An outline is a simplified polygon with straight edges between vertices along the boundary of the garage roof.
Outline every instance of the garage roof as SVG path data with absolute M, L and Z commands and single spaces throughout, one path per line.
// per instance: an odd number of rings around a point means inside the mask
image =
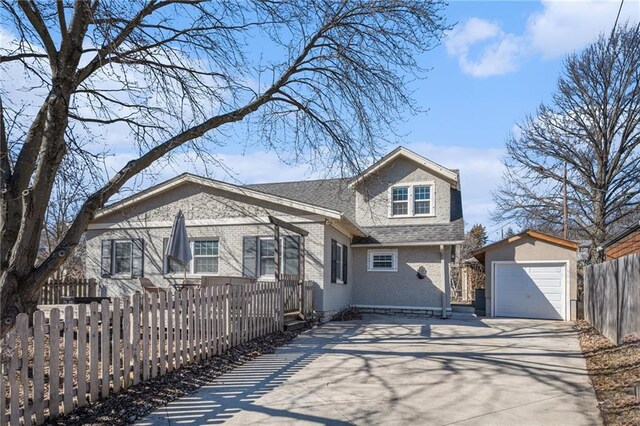
M 576 250 L 578 249 L 578 243 L 576 242 L 557 237 L 534 230 L 527 230 L 517 234 L 506 238 L 485 246 L 471 253 L 473 257 L 474 257 L 484 265 L 485 259 L 485 253 L 493 249 L 518 241 L 524 238 L 529 237 L 571 249 Z

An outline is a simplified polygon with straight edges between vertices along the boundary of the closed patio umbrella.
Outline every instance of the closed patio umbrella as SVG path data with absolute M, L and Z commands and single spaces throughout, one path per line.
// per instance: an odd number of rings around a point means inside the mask
M 165 255 L 183 266 L 185 282 L 186 280 L 186 264 L 192 260 L 192 255 L 189 242 L 184 215 L 180 209 L 175 217 L 169 240 L 166 249 Z

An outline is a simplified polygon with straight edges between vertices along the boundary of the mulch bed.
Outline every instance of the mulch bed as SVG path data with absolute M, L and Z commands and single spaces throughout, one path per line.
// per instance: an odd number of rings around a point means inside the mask
M 272 334 L 243 344 L 231 349 L 220 355 L 196 364 L 187 365 L 179 369 L 160 377 L 140 383 L 125 390 L 80 408 L 65 416 L 61 416 L 48 424 L 61 425 L 128 425 L 144 417 L 153 410 L 192 392 L 232 369 L 264 354 L 273 353 L 274 349 L 290 342 L 300 331 L 286 331 Z
M 628 336 L 621 345 L 617 346 L 584 321 L 579 321 L 576 326 L 579 333 L 579 341 L 586 359 L 587 368 L 598 399 L 601 414 L 606 425 L 640 425 L 640 406 L 637 402 L 634 390 L 634 385 L 640 385 L 640 336 Z
M 362 315 L 357 308 L 347 308 L 338 312 L 331 317 L 330 321 L 335 322 L 351 321 L 358 320 L 362 319 Z

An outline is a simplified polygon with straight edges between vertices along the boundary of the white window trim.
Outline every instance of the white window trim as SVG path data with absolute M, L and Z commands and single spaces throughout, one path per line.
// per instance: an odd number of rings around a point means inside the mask
M 112 255 L 111 276 L 115 278 L 119 278 L 126 277 L 131 278 L 133 271 L 133 240 L 129 239 L 120 239 L 118 240 L 114 240 L 112 246 Z M 116 247 L 118 243 L 127 243 L 131 246 L 130 263 L 130 270 L 127 272 L 123 272 L 115 273 L 116 263 L 117 263 L 116 254 Z
M 388 198 L 389 202 L 388 215 L 389 218 L 398 218 L 421 217 L 435 217 L 435 181 L 425 181 L 421 182 L 399 183 L 390 187 L 388 191 Z M 414 213 L 415 208 L 414 191 L 414 187 L 429 186 L 430 188 L 430 212 L 426 214 L 418 214 Z M 393 215 L 393 188 L 408 188 L 408 213 L 404 215 Z
M 219 276 L 220 266 L 220 241 L 218 237 L 199 237 L 197 238 L 189 239 L 190 248 L 192 253 L 192 259 L 189 263 L 190 264 L 189 269 L 187 272 L 187 277 Z M 218 256 L 197 256 L 200 257 L 218 257 L 218 272 L 194 273 L 195 263 L 194 261 L 196 256 L 193 253 L 195 252 L 194 247 L 194 241 L 218 241 Z M 163 269 L 165 277 L 184 277 L 184 272 L 168 272 L 169 266 L 169 260 L 167 256 L 163 252 Z
M 336 284 L 344 284 L 344 278 L 343 273 L 344 269 L 343 261 L 344 263 L 344 253 L 346 248 L 343 244 L 336 242 Z M 339 262 L 338 261 L 338 252 L 340 253 Z
M 393 250 L 385 249 L 368 250 L 367 263 L 367 272 L 397 272 L 398 268 L 398 251 L 394 249 Z M 392 261 L 393 265 L 391 269 L 375 268 L 373 266 L 373 259 L 374 255 L 392 255 Z
M 284 274 L 285 262 L 285 255 L 284 240 L 285 236 L 280 236 L 279 263 L 279 274 L 282 275 Z M 256 280 L 265 281 L 272 281 L 276 279 L 272 273 L 267 275 L 259 275 Z M 257 265 L 258 271 L 256 271 L 256 275 L 259 271 L 260 267 L 260 245 L 258 242 L 256 250 L 257 260 Z M 268 237 L 258 237 L 259 240 L 274 240 L 274 237 Z

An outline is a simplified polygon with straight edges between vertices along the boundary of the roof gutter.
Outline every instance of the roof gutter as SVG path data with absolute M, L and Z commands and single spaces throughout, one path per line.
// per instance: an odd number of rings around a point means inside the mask
M 462 244 L 465 240 L 454 240 L 450 241 L 444 241 L 422 242 L 399 242 L 381 243 L 359 244 L 352 244 L 351 247 L 411 247 L 430 246 L 451 245 L 455 245 Z

